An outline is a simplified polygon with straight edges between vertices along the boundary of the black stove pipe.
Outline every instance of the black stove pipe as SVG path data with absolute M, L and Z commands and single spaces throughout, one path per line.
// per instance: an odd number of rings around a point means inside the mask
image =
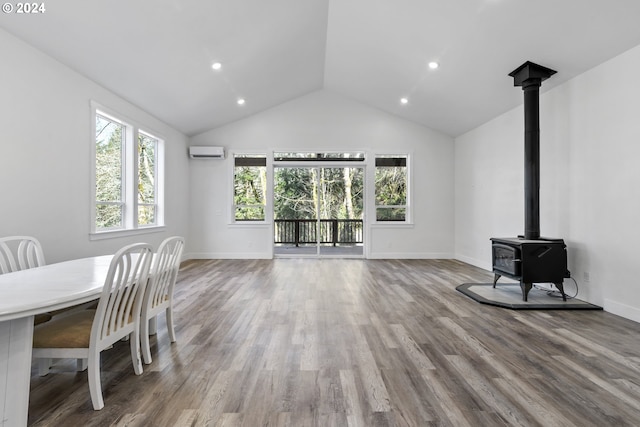
M 525 239 L 534 240 L 540 238 L 540 218 L 539 199 L 540 177 L 540 139 L 539 116 L 539 90 L 540 84 L 531 84 L 527 85 L 523 85 L 524 97 L 524 121 L 525 125 L 524 146 L 524 168 L 525 202 Z
M 542 82 L 557 72 L 555 71 L 528 61 L 508 75 L 514 78 L 514 86 L 521 86 L 524 93 L 524 116 L 525 134 L 524 149 L 525 219 L 525 231 L 524 238 L 528 240 L 536 240 L 540 238 L 540 210 L 539 206 L 540 170 L 540 137 L 539 114 L 539 89 Z

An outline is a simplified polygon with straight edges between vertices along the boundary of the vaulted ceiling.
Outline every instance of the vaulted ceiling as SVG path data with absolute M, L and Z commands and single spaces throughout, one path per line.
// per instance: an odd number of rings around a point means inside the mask
M 200 0 L 108 1 L 66 0 L 45 2 L 45 13 L 26 15 L 3 13 L 0 18 L 2 28 L 190 136 L 232 122 L 317 90 L 326 89 L 453 136 L 463 133 L 522 103 L 522 94 L 507 74 L 529 59 L 559 72 L 543 84 L 543 92 L 635 46 L 640 44 L 640 0 Z M 434 71 L 427 66 L 433 60 L 440 65 Z M 210 67 L 217 61 L 223 65 L 217 72 Z M 236 104 L 239 97 L 245 100 L 244 106 Z

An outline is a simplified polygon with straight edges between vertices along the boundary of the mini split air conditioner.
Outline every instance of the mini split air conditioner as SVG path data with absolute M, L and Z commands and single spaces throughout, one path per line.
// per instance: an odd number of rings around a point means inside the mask
M 224 147 L 208 146 L 190 146 L 189 149 L 189 154 L 190 158 L 195 159 L 224 159 L 225 157 Z

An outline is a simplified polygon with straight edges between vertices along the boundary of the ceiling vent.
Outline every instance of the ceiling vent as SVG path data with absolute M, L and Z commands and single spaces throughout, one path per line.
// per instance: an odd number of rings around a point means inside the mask
M 189 146 L 189 157 L 193 159 L 225 159 L 225 154 L 224 147 L 208 146 Z

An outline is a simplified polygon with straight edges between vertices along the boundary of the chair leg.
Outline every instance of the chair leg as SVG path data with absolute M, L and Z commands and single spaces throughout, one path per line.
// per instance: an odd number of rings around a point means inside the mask
M 39 376 L 45 376 L 49 373 L 51 365 L 51 359 L 49 358 L 40 358 L 38 361 L 38 372 Z
M 130 347 L 132 360 L 134 371 L 136 375 L 141 375 L 143 372 L 141 357 L 140 342 L 140 329 L 136 328 L 132 333 L 130 339 Z
M 172 343 L 176 342 L 175 328 L 174 325 L 172 307 L 171 305 L 166 308 L 166 320 L 168 332 L 170 340 Z
M 157 333 L 157 315 L 149 319 L 149 325 L 148 323 L 149 328 L 148 331 L 149 335 L 156 335 Z
M 140 323 L 141 323 L 140 337 L 141 337 L 141 348 L 143 360 L 145 364 L 149 364 L 152 362 L 152 358 L 150 350 L 149 335 L 150 334 L 149 327 L 149 322 L 142 319 Z
M 100 368 L 100 352 L 93 350 L 89 352 L 88 365 L 88 378 L 90 394 L 94 410 L 101 410 L 104 406 L 104 404 L 101 387 Z

